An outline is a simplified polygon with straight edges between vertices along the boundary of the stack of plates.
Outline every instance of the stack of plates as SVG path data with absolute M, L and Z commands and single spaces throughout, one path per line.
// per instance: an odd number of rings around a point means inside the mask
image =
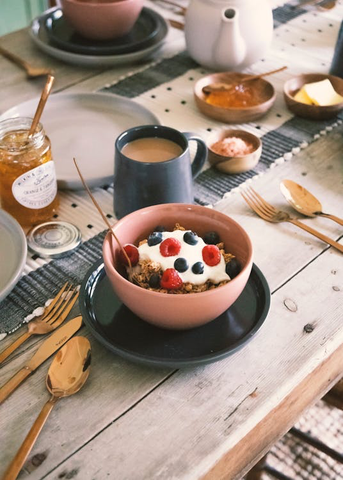
M 150 56 L 162 46 L 168 33 L 168 25 L 161 15 L 151 9 L 144 7 L 132 30 L 124 36 L 110 41 L 99 41 L 86 39 L 79 35 L 66 21 L 60 8 L 51 9 L 35 19 L 32 23 L 30 33 L 33 40 L 39 48 L 52 56 L 69 63 L 87 66 L 107 66 L 132 62 Z

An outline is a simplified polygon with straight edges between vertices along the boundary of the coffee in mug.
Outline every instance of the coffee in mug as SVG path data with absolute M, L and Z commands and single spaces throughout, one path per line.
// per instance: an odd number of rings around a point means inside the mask
M 138 209 L 153 205 L 167 203 L 193 203 L 194 199 L 193 186 L 193 180 L 200 172 L 207 158 L 207 148 L 205 142 L 195 134 L 187 132 L 182 133 L 175 129 L 159 125 L 144 125 L 129 129 L 121 134 L 117 139 L 115 145 L 114 199 L 114 210 L 118 219 Z M 195 141 L 197 145 L 197 150 L 192 162 L 189 149 L 189 141 Z
M 144 162 L 163 162 L 177 157 L 182 154 L 182 148 L 176 143 L 168 139 L 156 137 L 151 137 L 149 138 L 142 138 L 134 140 L 126 144 L 122 149 L 123 154 L 133 160 Z

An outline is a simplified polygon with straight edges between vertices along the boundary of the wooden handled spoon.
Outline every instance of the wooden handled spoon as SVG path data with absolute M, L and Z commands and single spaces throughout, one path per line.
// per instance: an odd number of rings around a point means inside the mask
M 36 67 L 31 65 L 26 61 L 4 48 L 4 47 L 0 46 L 0 54 L 6 58 L 10 60 L 21 67 L 25 70 L 28 78 L 35 78 L 41 76 L 47 75 L 52 73 L 52 69 L 43 67 Z
M 270 71 L 261 74 L 251 75 L 245 77 L 241 79 L 231 83 L 214 83 L 204 86 L 202 90 L 204 93 L 208 94 L 215 91 L 221 91 L 230 90 L 234 87 L 232 85 L 243 84 L 247 82 L 268 76 L 282 71 L 288 68 L 284 65 L 283 67 Z
M 34 133 L 38 124 L 42 114 L 47 100 L 51 92 L 54 80 L 54 76 L 50 75 L 49 74 L 41 95 L 36 111 L 34 115 L 33 121 L 30 128 L 28 136 L 30 138 Z
M 14 458 L 7 469 L 2 480 L 15 480 L 19 473 L 34 445 L 53 407 L 60 398 L 66 397 L 74 394 L 80 390 L 88 378 L 91 354 L 91 348 L 88 339 L 79 336 L 71 339 L 58 351 L 49 369 L 46 379 L 46 386 L 52 397 L 47 401 Z
M 280 185 L 280 189 L 282 193 L 286 199 L 292 206 L 296 210 L 302 214 L 311 217 L 322 216 L 330 219 L 343 226 L 343 219 L 333 215 L 322 212 L 322 206 L 318 199 L 311 194 L 308 190 L 296 183 L 290 180 L 283 180 Z

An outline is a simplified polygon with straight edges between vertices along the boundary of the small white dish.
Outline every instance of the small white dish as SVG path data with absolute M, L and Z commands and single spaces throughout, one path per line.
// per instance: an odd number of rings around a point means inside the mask
M 52 153 L 55 165 L 59 189 L 79 189 L 83 188 L 72 158 L 75 157 L 87 183 L 91 188 L 112 183 L 114 171 L 114 144 L 117 137 L 124 131 L 132 127 L 144 124 L 160 124 L 158 118 L 145 107 L 131 100 L 114 94 L 98 93 L 82 93 L 78 94 L 57 94 L 51 95 L 44 109 L 41 121 L 52 145 Z M 38 99 L 33 99 L 11 108 L 0 116 L 0 120 L 22 116 L 32 117 L 38 104 Z
M 0 301 L 2 301 L 11 291 L 20 279 L 23 270 L 26 262 L 27 252 L 27 246 L 26 237 L 23 230 L 18 222 L 9 214 L 0 208 L 0 262 L 1 266 L 0 271 Z

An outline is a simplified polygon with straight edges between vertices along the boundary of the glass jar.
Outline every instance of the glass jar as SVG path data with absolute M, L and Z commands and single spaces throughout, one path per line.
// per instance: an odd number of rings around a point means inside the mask
M 47 220 L 55 214 L 58 206 L 57 184 L 54 163 L 52 159 L 50 140 L 46 135 L 41 124 L 39 123 L 34 134 L 29 138 L 28 133 L 32 123 L 32 118 L 21 117 L 0 121 L 0 197 L 1 207 L 15 217 L 22 226 L 31 226 Z

